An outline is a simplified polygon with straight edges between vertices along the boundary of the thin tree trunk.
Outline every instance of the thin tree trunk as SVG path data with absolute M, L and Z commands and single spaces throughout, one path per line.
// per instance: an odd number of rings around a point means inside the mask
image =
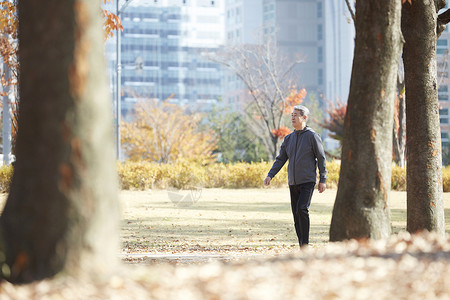
M 394 123 L 397 122 L 398 129 L 394 125 L 393 132 L 393 148 L 394 160 L 396 164 L 402 168 L 406 166 L 405 156 L 406 144 L 406 105 L 404 89 L 405 85 L 404 80 L 399 78 L 401 76 L 397 76 L 397 84 L 398 100 L 397 115 L 394 119 Z
M 355 50 L 350 91 L 344 129 L 342 160 L 339 183 L 330 229 L 330 241 L 336 241 L 353 238 L 384 238 L 390 235 L 390 213 L 388 208 L 391 178 L 393 114 L 396 78 L 398 69 L 398 61 L 402 44 L 400 24 L 401 3 L 396 0 L 384 0 L 382 1 L 356 1 L 356 33 Z
M 98 0 L 49 0 L 45 2 L 30 0 L 20 0 L 19 4 L 20 84 L 20 107 L 19 130 L 16 148 L 16 164 L 10 193 L 0 223 L 6 260 L 0 261 L 3 278 L 15 282 L 27 282 L 52 276 L 62 271 L 75 275 L 84 272 L 95 275 L 103 274 L 115 266 L 118 242 L 117 233 L 118 210 L 111 110 L 108 94 L 103 51 L 103 34 Z
M 437 82 L 436 49 L 437 37 L 436 33 L 438 4 L 433 1 L 418 1 L 403 4 L 402 15 L 402 30 L 406 40 L 403 51 L 403 58 L 405 69 L 406 97 L 407 149 L 407 230 L 412 233 L 421 230 L 433 230 L 443 234 L 445 232 L 443 203 L 442 168 L 439 108 L 437 93 Z

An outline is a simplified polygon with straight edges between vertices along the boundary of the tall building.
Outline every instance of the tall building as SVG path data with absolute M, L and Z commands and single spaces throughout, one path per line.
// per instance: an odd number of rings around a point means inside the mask
M 318 24 L 317 30 L 318 38 L 321 38 L 323 26 L 325 27 L 324 33 L 325 79 L 325 88 L 324 92 L 326 99 L 333 101 L 338 100 L 342 102 L 347 102 L 350 86 L 351 73 L 353 61 L 354 51 L 355 27 L 352 19 L 345 2 L 341 0 L 327 0 L 322 2 L 324 7 L 324 16 L 325 20 L 324 25 Z M 320 13 L 320 6 L 317 11 Z
M 262 0 L 227 0 L 226 5 L 226 44 L 256 44 L 260 42 L 259 38 L 262 28 Z
M 450 33 L 447 27 L 440 37 L 437 43 L 437 54 L 438 86 L 438 90 L 439 110 L 441 133 L 441 137 L 442 147 L 443 151 L 448 151 L 450 145 L 449 134 L 450 130 L 449 115 L 450 104 L 449 97 L 449 87 L 450 83 L 449 76 L 449 66 L 450 60 L 449 47 Z
M 248 44 L 256 43 L 260 40 L 251 39 L 260 33 L 267 38 L 276 39 L 278 47 L 285 57 L 296 59 L 300 57 L 301 61 L 294 70 L 298 75 L 297 88 L 306 88 L 309 95 L 315 94 L 317 99 L 325 99 L 333 102 L 337 100 L 346 102 L 348 97 L 353 57 L 355 32 L 354 26 L 344 0 L 261 0 L 257 1 L 237 0 L 228 0 L 226 4 L 227 15 L 226 28 L 227 44 L 233 44 L 237 43 Z M 238 79 L 231 74 L 227 74 L 225 83 L 226 91 L 224 98 L 228 104 L 234 105 L 242 98 L 247 96 L 242 91 L 243 87 L 237 83 Z M 248 28 L 250 23 L 254 34 L 249 34 L 240 28 Z M 334 148 L 337 144 L 330 144 L 328 148 Z M 246 12 L 251 12 L 250 18 Z M 241 94 L 237 90 L 241 88 Z
M 354 43 L 354 26 L 348 17 L 348 12 L 345 2 L 340 0 L 264 0 L 263 17 L 264 34 L 276 36 L 280 48 L 288 55 L 300 55 L 302 60 L 297 69 L 299 76 L 299 86 L 333 101 L 337 99 L 347 100 L 350 82 Z
M 197 110 L 209 109 L 213 103 L 223 96 L 222 82 L 223 75 L 221 66 L 206 59 L 205 54 L 216 51 L 224 42 L 224 0 L 137 0 L 129 2 L 120 15 L 124 29 L 121 35 L 121 89 L 122 114 L 125 118 L 139 98 L 151 98 L 159 100 L 169 99 L 172 103 L 187 104 Z M 115 61 L 111 60 L 112 56 L 110 51 L 114 51 L 114 47 L 110 45 L 108 49 L 110 60 L 109 64 L 114 71 Z
M 254 45 L 261 42 L 262 20 L 262 0 L 226 0 L 225 13 L 226 17 L 225 22 L 225 45 L 229 46 L 244 45 Z M 239 110 L 246 97 L 248 97 L 248 93 L 240 78 L 231 71 L 226 69 L 225 71 L 224 84 L 224 93 L 223 97 L 224 101 L 224 105 L 228 106 L 235 110 Z

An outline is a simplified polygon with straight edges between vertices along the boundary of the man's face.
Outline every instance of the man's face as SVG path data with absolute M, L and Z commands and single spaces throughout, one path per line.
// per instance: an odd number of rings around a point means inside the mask
M 291 115 L 291 120 L 292 126 L 296 129 L 302 129 L 306 120 L 307 117 L 306 116 L 302 116 L 300 111 L 294 109 Z

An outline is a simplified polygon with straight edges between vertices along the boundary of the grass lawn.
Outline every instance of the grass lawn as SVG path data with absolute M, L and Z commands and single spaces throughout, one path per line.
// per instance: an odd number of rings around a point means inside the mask
M 120 201 L 122 210 L 121 233 L 122 253 L 148 253 L 152 254 L 205 253 L 219 254 L 236 253 L 287 253 L 299 251 L 291 212 L 288 188 L 265 188 L 263 189 L 204 189 L 193 194 L 189 191 L 154 190 L 150 191 L 120 191 Z M 327 189 L 322 195 L 315 190 L 310 208 L 310 217 L 311 221 L 310 240 L 313 248 L 320 248 L 327 244 L 332 211 L 336 190 Z M 392 191 L 390 201 L 393 234 L 406 230 L 406 192 Z M 447 234 L 450 232 L 450 193 L 443 193 Z M 6 193 L 0 196 L 0 212 L 6 199 Z
M 251 252 L 262 253 L 271 252 L 280 253 L 298 251 L 297 243 L 290 206 L 289 193 L 288 188 L 276 189 L 205 189 L 191 197 L 190 191 L 169 191 L 163 190 L 143 191 L 121 191 L 120 196 L 123 217 L 121 235 L 124 253 L 142 252 L 151 253 L 204 253 Z M 321 194 L 316 191 L 313 196 L 310 212 L 311 226 L 310 241 L 315 249 L 322 247 L 327 243 L 332 210 L 337 190 L 328 190 Z M 396 192 L 391 192 L 390 206 L 392 213 L 392 225 L 394 234 L 406 230 L 406 192 Z M 450 193 L 444 193 L 446 231 L 450 232 Z

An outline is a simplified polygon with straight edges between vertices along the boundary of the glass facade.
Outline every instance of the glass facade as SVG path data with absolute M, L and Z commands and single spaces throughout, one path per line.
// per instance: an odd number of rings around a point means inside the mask
M 436 48 L 437 60 L 437 75 L 438 85 L 439 114 L 441 134 L 442 152 L 447 154 L 449 151 L 449 143 L 448 132 L 450 131 L 449 116 L 450 103 L 449 98 L 449 85 L 450 83 L 448 79 L 449 77 L 449 54 L 448 47 L 450 36 L 449 31 L 445 30 L 442 34 L 437 42 Z M 443 158 L 443 163 L 448 163 L 447 159 Z
M 219 47 L 219 43 L 211 42 L 221 39 L 221 31 L 207 30 L 197 24 L 205 24 L 217 22 L 217 19 L 207 15 L 191 16 L 182 5 L 174 6 L 130 6 L 121 14 L 122 24 L 124 29 L 121 35 L 121 79 L 122 87 L 121 100 L 122 114 L 125 119 L 138 99 L 156 99 L 160 101 L 167 100 L 173 103 L 192 106 L 194 110 L 209 110 L 212 106 L 223 94 L 223 74 L 222 67 L 208 59 L 206 55 L 216 51 Z M 192 18 L 195 18 L 196 23 L 192 23 Z M 215 5 L 210 0 L 209 5 Z

